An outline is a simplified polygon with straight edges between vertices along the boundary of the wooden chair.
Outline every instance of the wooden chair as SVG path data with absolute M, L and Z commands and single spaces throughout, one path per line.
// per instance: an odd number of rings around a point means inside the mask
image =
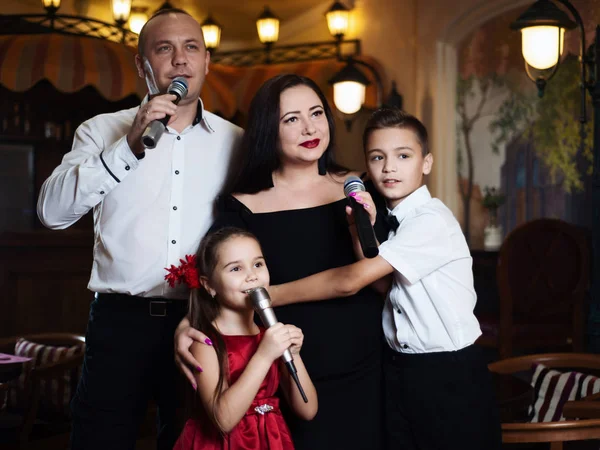
M 582 352 L 584 348 L 585 314 L 590 276 L 590 245 L 584 231 L 578 227 L 556 219 L 538 219 L 522 225 L 511 232 L 504 241 L 500 249 L 496 276 L 500 299 L 499 315 L 492 317 L 479 317 L 483 334 L 478 341 L 480 345 L 497 347 L 501 359 L 511 356 L 516 350 L 531 351 L 568 351 Z
M 21 338 L 33 343 L 47 347 L 65 347 L 72 348 L 77 347 L 75 355 L 68 351 L 68 355 L 57 360 L 38 364 L 32 361 L 32 366 L 25 379 L 24 390 L 20 392 L 23 399 L 18 409 L 7 408 L 6 415 L 10 415 L 15 421 L 15 425 L 12 431 L 12 438 L 5 436 L 3 437 L 16 448 L 50 448 L 49 441 L 61 442 L 60 448 L 66 448 L 70 427 L 70 419 L 67 415 L 44 413 L 40 407 L 44 402 L 47 390 L 42 389 L 42 384 L 78 370 L 82 365 L 85 347 L 85 337 L 80 335 L 64 333 L 50 333 L 46 334 L 26 335 L 0 339 L 0 352 L 7 353 L 14 353 L 17 341 Z M 17 389 L 16 380 L 7 384 L 10 390 Z M 38 438 L 45 438 L 38 442 Z
M 503 443 L 550 443 L 550 450 L 563 450 L 563 442 L 596 439 L 600 439 L 600 394 L 595 394 L 576 401 L 568 401 L 563 410 L 563 416 L 568 420 L 556 422 L 530 423 L 502 423 L 502 435 Z M 488 366 L 491 372 L 501 374 L 522 374 L 530 371 L 532 364 L 536 362 L 557 370 L 574 370 L 598 376 L 600 375 L 600 355 L 580 353 L 548 353 L 509 358 L 492 363 Z

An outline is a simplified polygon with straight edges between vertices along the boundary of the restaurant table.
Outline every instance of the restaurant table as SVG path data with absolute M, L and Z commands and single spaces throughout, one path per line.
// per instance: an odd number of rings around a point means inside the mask
M 31 360 L 31 358 L 17 356 L 9 354 L 0 353 L 0 383 L 5 383 L 14 379 L 18 378 L 21 373 L 23 367 L 23 363 Z

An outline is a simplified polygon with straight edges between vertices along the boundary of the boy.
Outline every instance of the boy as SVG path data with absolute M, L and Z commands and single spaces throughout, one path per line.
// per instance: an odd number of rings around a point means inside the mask
M 374 113 L 367 124 L 363 138 L 368 173 L 376 188 L 386 200 L 388 211 L 397 220 L 398 226 L 390 231 L 388 240 L 379 246 L 379 255 L 371 259 L 364 259 L 355 238 L 355 247 L 360 260 L 352 265 L 329 270 L 297 281 L 269 288 L 275 305 L 281 305 L 291 301 L 311 301 L 350 295 L 379 280 L 374 287 L 385 284 L 387 274 L 392 274 L 392 283 L 386 298 L 382 321 L 387 344 L 384 365 L 386 397 L 386 424 L 389 449 L 499 449 L 501 445 L 500 423 L 489 373 L 478 348 L 473 345 L 482 332 L 473 313 L 476 297 L 473 286 L 472 261 L 469 250 L 459 225 L 450 210 L 440 201 L 431 197 L 422 179 L 432 170 L 433 158 L 428 149 L 427 130 L 419 120 L 397 109 L 380 109 Z M 375 207 L 369 193 L 361 192 L 352 196 L 370 213 L 371 221 L 375 222 Z

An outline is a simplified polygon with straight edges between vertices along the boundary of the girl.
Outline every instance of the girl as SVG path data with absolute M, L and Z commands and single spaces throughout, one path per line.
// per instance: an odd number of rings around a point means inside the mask
M 303 339 L 302 331 L 295 326 L 278 323 L 265 331 L 253 323 L 254 312 L 246 292 L 252 288 L 269 285 L 269 275 L 260 245 L 254 235 L 246 231 L 229 227 L 208 235 L 203 239 L 196 257 L 200 284 L 191 291 L 189 317 L 191 325 L 208 335 L 214 345 L 194 344 L 190 349 L 204 371 L 196 375 L 197 389 L 203 408 L 202 413 L 187 422 L 173 450 L 260 449 L 288 450 L 294 448 L 289 430 L 279 409 L 279 399 L 275 396 L 279 383 L 291 410 L 304 420 L 311 420 L 317 412 L 317 398 L 315 389 L 299 354 Z M 305 403 L 288 373 L 279 363 L 279 358 L 288 347 L 293 355 L 299 378 L 309 400 Z

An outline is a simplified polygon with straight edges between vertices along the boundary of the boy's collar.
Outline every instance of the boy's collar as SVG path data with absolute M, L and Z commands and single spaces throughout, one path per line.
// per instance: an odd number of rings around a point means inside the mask
M 410 194 L 402 201 L 391 210 L 388 207 L 388 213 L 392 214 L 401 220 L 406 216 L 408 212 L 428 202 L 432 198 L 428 189 L 426 185 L 423 185 L 416 190 Z

